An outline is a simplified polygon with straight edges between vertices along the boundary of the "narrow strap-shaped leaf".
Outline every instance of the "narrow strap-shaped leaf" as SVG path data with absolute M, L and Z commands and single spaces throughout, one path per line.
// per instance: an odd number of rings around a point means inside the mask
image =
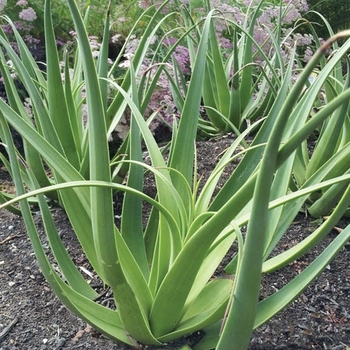
M 262 120 L 257 121 L 259 122 L 254 123 L 243 132 L 234 140 L 230 146 L 225 152 L 215 167 L 210 176 L 204 185 L 196 201 L 195 216 L 207 212 L 210 205 L 210 201 L 212 200 L 214 191 L 217 187 L 217 183 L 225 169 L 228 164 L 244 154 L 250 152 L 256 147 L 254 145 L 248 149 L 238 153 L 233 156 L 232 155 L 239 147 L 251 130 L 262 122 Z M 261 147 L 259 144 L 257 147 Z
M 219 110 L 227 117 L 229 113 L 229 97 L 230 95 L 228 89 L 228 83 L 226 75 L 222 58 L 222 54 L 220 50 L 215 29 L 213 21 L 210 24 L 209 36 L 210 38 L 210 45 L 209 45 L 212 56 L 212 61 L 214 65 L 214 78 L 215 80 L 211 83 L 215 84 Z
M 327 189 L 318 200 L 309 207 L 308 210 L 311 216 L 315 218 L 319 218 L 324 216 L 328 216 L 333 210 L 342 196 L 347 187 L 347 184 L 336 184 Z M 346 174 L 350 174 L 350 168 L 344 173 Z
M 202 263 L 207 254 L 210 247 L 217 237 L 245 206 L 251 198 L 256 177 L 253 175 L 222 208 L 204 223 L 192 236 L 183 248 L 162 283 L 156 296 L 150 317 L 150 321 L 153 332 L 157 336 L 162 336 L 174 330 L 180 319 L 187 298 Z
M 132 253 L 147 280 L 149 275 L 149 270 L 143 236 L 142 217 L 142 202 L 140 197 L 130 193 L 126 193 L 123 202 L 121 228 L 121 233 L 128 247 Z M 129 136 L 129 157 L 134 161 L 142 162 L 141 136 L 139 128 L 133 112 L 131 116 Z M 137 164 L 131 163 L 129 166 L 129 172 L 127 181 L 127 185 L 140 191 L 143 189 L 143 168 Z M 132 98 L 136 106 L 138 106 L 138 99 L 136 82 L 132 66 L 130 67 L 131 73 Z
M 46 233 L 49 240 L 50 246 L 55 258 L 64 278 L 65 278 L 67 282 L 74 290 L 88 298 L 92 299 L 97 296 L 97 292 L 92 289 L 91 287 L 81 275 L 71 259 L 66 249 L 63 244 L 55 225 L 48 205 L 44 196 L 38 195 L 38 200 L 43 221 Z M 38 184 L 34 178 L 32 180 L 37 186 L 35 187 L 39 188 Z M 28 173 L 31 175 L 30 168 Z
M 147 310 L 150 307 L 152 298 L 144 279 L 141 273 L 126 246 L 124 242 L 120 241 L 121 237 L 117 236 L 118 246 L 121 256 L 121 261 L 117 263 L 114 270 L 119 282 L 113 290 L 116 301 L 118 313 L 118 318 L 127 332 L 136 339 L 147 344 L 160 344 L 160 342 L 154 338 L 150 330 L 147 318 Z M 108 315 L 112 310 L 106 310 L 106 315 L 101 314 L 101 306 L 91 303 L 80 294 L 73 290 L 69 291 L 67 285 L 58 287 L 56 283 L 60 284 L 60 280 L 52 279 L 56 275 L 48 263 L 45 256 L 40 253 L 42 248 L 36 232 L 33 241 L 34 249 L 39 251 L 37 257 L 41 266 L 46 269 L 42 271 L 57 295 L 65 304 L 69 309 L 95 326 L 105 334 L 111 337 L 114 332 L 107 333 L 110 329 Z M 130 191 L 136 194 L 136 190 L 117 184 L 92 181 L 82 181 L 78 182 L 57 184 L 50 187 L 33 191 L 29 194 L 25 194 L 13 200 L 22 201 L 31 195 L 42 194 L 48 190 L 55 190 L 79 186 L 96 186 L 116 189 Z M 167 217 L 171 226 L 176 225 L 170 213 L 156 201 L 140 192 L 137 193 L 142 197 L 147 200 L 159 210 Z M 118 339 L 120 339 L 119 329 L 120 325 L 119 320 L 114 331 L 118 333 Z M 35 228 L 28 227 L 29 232 L 34 232 Z M 127 272 L 124 274 L 122 268 L 122 264 Z M 30 220 L 25 222 L 30 224 L 32 219 L 30 214 Z M 104 317 L 108 319 L 103 324 Z M 117 231 L 116 235 L 120 235 Z
M 0 204 L 4 204 L 5 203 L 13 197 L 8 196 L 6 192 L 2 192 L 1 190 L 0 195 Z M 16 207 L 12 206 L 8 206 L 10 207 L 7 207 L 7 210 L 16 215 L 21 215 L 21 211 Z
M 27 122 L 4 102 L 4 101 L 0 99 L 0 108 L 5 118 L 19 133 L 21 135 L 32 144 L 45 159 L 62 177 L 65 181 L 80 180 L 84 179 L 79 173 L 62 155 L 53 145 L 36 131 L 33 126 Z M 82 198 L 82 204 L 84 201 Z
M 129 105 L 137 123 L 148 150 L 153 167 L 158 169 L 159 173 L 164 176 L 167 181 L 171 183 L 171 178 L 162 154 L 146 122 L 135 104 L 128 94 L 120 87 L 114 83 L 111 82 L 121 93 Z M 168 210 L 170 211 L 176 220 L 184 220 L 179 218 L 179 211 L 178 202 L 173 200 L 173 196 L 169 196 L 169 187 L 164 181 L 160 181 L 160 177 L 156 176 L 157 189 L 158 193 L 157 194 L 159 202 Z M 180 237 L 170 237 L 166 222 L 165 224 L 164 228 L 168 233 L 164 235 L 163 240 L 167 235 L 166 244 L 170 244 L 172 240 L 177 243 L 173 246 L 174 250 L 167 256 L 163 253 L 163 259 L 169 259 L 170 262 L 174 257 L 173 253 L 179 249 Z M 184 203 L 184 199 L 190 202 L 188 198 L 188 188 L 184 188 L 182 197 L 178 194 L 177 194 L 180 199 L 180 203 Z M 183 185 L 183 179 L 178 178 L 179 182 Z M 167 268 L 168 264 L 163 264 L 163 268 Z M 160 218 L 161 225 L 163 225 L 161 216 Z
M 131 342 L 125 333 L 121 322 L 117 312 L 104 308 L 73 290 L 64 282 L 60 278 L 49 262 L 45 254 L 27 201 L 24 200 L 20 202 L 20 207 L 23 214 L 25 225 L 41 270 L 57 297 L 64 303 L 67 308 L 84 319 L 92 324 L 102 332 L 110 337 L 121 340 L 131 345 Z M 18 162 L 10 133 L 6 129 L 5 120 L 1 114 L 0 119 L 1 126 L 5 133 L 5 137 L 9 150 L 9 155 L 11 162 L 14 180 L 18 195 L 23 195 L 25 192 L 20 173 Z
M 34 116 L 37 130 L 43 135 L 45 135 L 45 138 L 62 154 L 64 154 L 63 149 L 61 145 L 58 137 L 48 113 L 46 106 L 45 106 L 43 97 L 40 91 L 38 86 L 34 83 L 32 78 L 27 69 L 12 48 L 4 38 L 0 36 L 0 42 L 4 47 L 15 67 L 16 71 L 30 96 L 35 111 Z
M 73 91 L 74 85 L 72 87 L 71 76 L 70 78 L 69 56 L 67 52 L 65 56 L 64 71 L 64 77 L 65 75 L 64 84 L 64 90 L 65 98 L 67 106 L 67 111 L 69 118 L 70 122 L 69 124 L 71 128 L 76 150 L 80 163 L 82 162 L 83 154 L 83 132 L 82 128 L 83 122 L 83 118 L 79 111 L 79 107 L 76 106 L 76 101 L 78 104 L 78 99 L 76 91 Z M 86 174 L 82 173 L 85 178 Z
M 89 145 L 90 179 L 95 180 L 110 181 L 110 176 L 109 155 L 105 114 L 106 112 L 102 100 L 101 92 L 96 69 L 84 24 L 76 4 L 75 0 L 68 0 L 68 3 L 78 36 L 78 42 L 79 48 L 82 54 L 82 60 L 85 77 L 87 98 L 89 133 Z M 117 264 L 117 256 L 114 233 L 114 223 L 113 202 L 111 189 L 107 188 L 93 188 L 90 189 L 91 211 L 91 219 L 95 250 L 103 273 L 103 279 L 113 288 L 119 284 L 114 270 Z
M 258 304 L 256 318 L 254 324 L 254 329 L 264 323 L 274 315 L 285 307 L 299 295 L 326 267 L 332 259 L 333 259 L 350 237 L 350 226 L 347 226 L 333 241 L 308 267 L 285 286 L 269 297 Z
M 350 88 L 349 88 L 317 112 L 317 114 L 306 123 L 303 127 L 290 137 L 288 141 L 283 145 L 281 147 L 279 151 L 278 161 L 278 165 L 285 161 L 288 157 L 300 144 L 304 140 L 315 130 L 318 125 L 319 125 L 337 109 L 345 103 L 347 103 L 350 96 Z
M 212 83 L 214 73 L 212 72 L 213 68 L 207 63 L 205 69 L 203 89 L 203 98 L 205 105 L 207 114 L 210 121 L 214 127 L 219 128 L 219 130 L 225 130 L 226 124 L 220 114 L 215 111 L 217 107 L 215 99 L 215 94 L 213 90 L 215 84 Z M 214 108 L 207 108 L 212 107 Z
M 229 105 L 230 107 L 228 116 L 230 121 L 235 125 L 235 127 L 239 128 L 242 121 L 241 95 L 240 82 L 239 56 L 238 42 L 237 33 L 237 29 L 235 25 L 233 35 L 233 59 L 232 65 L 233 75 L 231 84 L 230 101 Z
M 324 49 L 320 49 L 315 55 L 306 67 L 292 89 L 282 107 L 268 141 L 259 172 L 254 193 L 251 217 L 248 227 L 244 249 L 244 253 L 236 279 L 233 299 L 223 331 L 222 336 L 218 344 L 218 350 L 223 350 L 234 344 L 233 349 L 243 349 L 248 347 L 253 328 L 260 285 L 263 254 L 263 249 L 266 237 L 267 222 L 270 190 L 270 186 L 273 180 L 275 170 L 278 163 L 278 150 L 283 131 L 286 125 L 292 109 L 296 103 L 310 74 L 324 53 Z M 326 47 L 332 43 L 332 39 L 323 46 Z M 247 274 L 251 275 L 248 280 Z
M 5 17 L 13 29 L 21 55 L 20 59 L 5 39 L 4 35 L 1 36 L 0 40 L 6 49 L 6 51 L 14 65 L 20 80 L 26 88 L 31 100 L 33 107 L 33 113 L 37 130 L 41 133 L 45 135 L 48 140 L 59 150 L 63 153 L 61 145 L 48 114 L 44 102 L 44 97 L 39 90 L 39 86 L 35 82 L 37 79 L 45 91 L 46 82 L 42 76 L 39 68 L 18 32 L 14 24 L 10 19 Z M 49 185 L 49 181 L 46 174 L 39 154 L 31 144 L 24 141 L 24 148 L 27 162 L 32 168 L 39 183 L 43 186 Z M 13 85 L 10 78 L 9 80 L 10 84 L 7 90 L 10 100 L 11 107 L 20 112 L 20 114 L 29 124 L 33 124 L 26 112 L 23 108 L 22 103 L 16 96 L 17 93 L 13 94 L 10 90 L 16 91 L 17 90 Z M 56 195 L 52 194 L 52 197 L 56 199 Z M 6 73 L 4 77 L 6 84 Z
M 215 273 L 215 272 L 229 250 L 236 238 L 236 234 L 234 229 L 229 225 L 225 230 L 223 230 L 212 245 L 208 250 L 207 254 L 202 263 L 199 269 L 194 283 L 188 295 L 186 302 L 184 306 L 184 312 L 187 313 L 187 309 L 191 307 L 192 304 L 208 283 Z M 225 278 L 230 276 L 222 276 Z
M 314 150 L 306 171 L 306 178 L 310 177 L 310 175 L 331 157 L 337 148 L 337 143 L 339 142 L 339 138 L 334 136 L 340 134 L 344 124 L 345 118 L 349 117 L 347 113 L 349 103 L 344 103 L 340 109 L 336 112 L 334 114 L 327 123 L 326 132 L 319 137 L 318 141 Z M 348 73 L 346 81 L 343 88 L 343 91 L 350 87 L 350 77 Z M 348 64 L 349 67 L 349 61 Z
M 145 315 L 146 315 L 150 312 L 153 301 L 153 298 L 148 287 L 145 277 L 141 269 L 120 233 L 116 231 L 116 238 L 119 258 L 121 267 L 128 282 L 135 294 Z M 134 192 L 134 196 L 138 194 Z
M 15 111 L 25 120 L 29 123 L 31 123 L 30 118 L 25 110 L 22 102 L 18 93 L 18 89 L 16 87 L 8 69 L 4 67 L 5 58 L 2 52 L 0 54 L 0 70 L 6 90 L 7 98 L 11 107 Z M 48 186 L 50 183 L 44 168 L 41 157 L 32 145 L 30 145 L 24 138 L 23 143 L 24 152 L 27 164 L 32 168 L 39 183 L 43 186 Z M 56 195 L 52 194 L 52 198 L 57 199 Z M 32 186 L 28 181 L 27 186 Z
M 153 16 L 149 19 L 147 19 L 148 24 L 142 36 L 132 61 L 136 76 L 137 76 L 141 67 L 148 48 L 152 39 L 156 34 L 160 27 L 167 19 L 174 14 L 168 14 L 164 16 L 161 15 L 161 11 L 168 1 L 168 0 L 161 4 Z M 122 93 L 117 93 L 107 110 L 107 118 L 108 136 L 114 131 L 116 126 L 119 121 L 117 116 L 121 117 L 120 112 L 123 113 L 126 106 L 126 103 Z M 128 69 L 121 85 L 121 86 L 124 91 L 129 92 L 131 85 L 131 79 L 130 72 Z M 129 37 L 126 39 L 125 46 L 133 32 L 133 30 L 137 30 L 137 25 L 144 17 L 150 15 L 147 13 L 153 9 L 150 6 L 142 15 L 138 20 L 132 30 Z M 113 71 L 114 64 L 110 70 Z M 121 53 L 124 52 L 122 48 Z M 118 63 L 117 59 L 115 63 Z
M 240 92 L 240 102 L 241 110 L 244 110 L 248 104 L 251 98 L 252 77 L 253 73 L 253 68 L 251 64 L 253 60 L 253 40 L 254 34 L 255 24 L 257 19 L 260 12 L 261 7 L 265 0 L 262 0 L 256 7 L 251 17 L 246 15 L 246 20 L 248 23 L 248 18 L 250 18 L 249 23 L 249 36 L 245 36 L 244 44 L 245 48 L 243 52 L 242 62 L 241 64 L 243 68 L 242 76 L 241 81 L 239 88 Z M 249 13 L 250 9 L 249 7 L 248 11 Z
M 104 105 L 104 109 L 107 110 L 107 86 L 108 84 L 106 79 L 108 74 L 108 51 L 110 39 L 109 37 L 110 29 L 110 22 L 111 0 L 109 0 L 105 18 L 103 35 L 102 42 L 99 52 L 97 64 L 98 65 L 97 69 L 99 78 L 100 89 L 102 98 L 102 101 Z
M 136 341 L 132 339 L 125 329 L 123 324 L 117 311 L 103 306 L 85 297 L 77 292 L 62 281 L 54 270 L 52 270 L 53 277 L 49 281 L 51 287 L 59 298 L 69 310 L 84 320 L 108 338 L 117 341 L 121 341 L 129 345 L 134 346 Z
M 177 327 L 175 331 L 159 338 L 160 341 L 167 342 L 177 339 L 184 335 L 190 334 L 198 330 L 201 330 L 209 325 L 210 325 L 221 319 L 227 306 L 228 301 L 231 288 L 232 288 L 233 281 L 228 279 L 216 279 L 208 283 L 184 315 Z
M 220 51 L 213 22 L 210 26 L 209 36 L 210 37 L 208 54 L 211 56 L 207 60 L 205 71 L 205 80 L 203 86 L 203 96 L 205 105 L 215 108 L 228 118 L 229 115 L 230 101 L 230 93 L 228 87 L 228 83 L 225 72 L 224 65 L 222 58 L 222 54 Z M 222 130 L 225 130 L 226 124 L 224 120 L 216 115 L 211 109 L 207 109 L 208 116 L 215 126 Z
M 7 105 L 4 101 L 0 99 L 0 108 L 4 116 L 7 120 L 28 142 L 32 144 L 35 148 L 50 165 L 62 178 L 65 181 L 83 180 L 81 175 L 60 153 L 29 124 L 25 121 Z M 90 222 L 88 188 L 75 190 L 75 194 L 70 191 L 65 193 L 61 193 L 62 200 L 65 201 L 65 208 L 68 214 L 70 211 L 76 213 L 71 218 L 71 222 L 76 232 L 85 252 L 94 268 L 98 271 L 98 261 L 92 241 L 92 234 Z
M 10 17 L 6 16 L 1 17 L 7 22 L 8 22 L 15 37 L 16 42 L 20 57 L 24 67 L 26 68 L 27 72 L 33 80 L 37 80 L 43 86 L 45 86 L 45 80 L 33 56 L 25 42 L 23 38 L 20 34 L 15 24 Z M 0 33 L 5 39 L 6 37 L 2 29 L 1 29 Z
M 264 152 L 264 148 L 257 148 L 250 151 L 249 157 L 244 157 L 235 170 L 230 178 L 226 182 L 217 195 L 210 206 L 210 210 L 217 210 L 229 200 L 230 196 L 238 190 L 243 185 L 256 169 L 261 159 L 262 152 Z M 279 114 L 281 106 L 285 100 L 285 99 L 289 90 L 290 79 L 284 79 L 283 84 L 267 118 L 265 120 L 258 133 L 255 137 L 252 146 L 266 143 L 273 127 Z M 287 69 L 292 70 L 292 66 L 290 63 Z
M 187 208 L 183 205 L 182 200 L 168 178 L 163 175 L 159 170 L 145 164 L 134 161 L 129 162 L 140 167 L 144 167 L 155 175 L 157 186 L 161 189 L 160 193 L 162 198 L 165 194 L 166 188 L 166 201 L 161 201 L 159 194 L 156 199 L 160 206 L 167 208 L 168 202 L 176 204 L 168 209 L 173 211 L 173 221 L 169 223 L 169 218 L 161 213 L 156 215 L 152 210 L 149 229 L 153 229 L 155 232 L 148 233 L 144 240 L 147 246 L 149 237 L 154 240 L 152 250 L 153 254 L 148 257 L 151 270 L 149 281 L 150 289 L 154 295 L 171 265 L 182 247 L 182 241 L 184 238 L 187 221 Z M 179 221 L 174 226 L 175 218 L 179 217 Z
M 60 68 L 56 42 L 53 29 L 51 9 L 51 0 L 45 0 L 45 19 L 44 23 L 47 70 L 47 85 L 48 107 L 50 111 L 50 117 L 61 143 L 66 157 L 76 168 L 79 168 L 78 152 L 76 150 L 76 145 L 71 126 L 70 119 L 66 102 Z
M 305 239 L 286 251 L 266 261 L 263 265 L 263 273 L 271 272 L 284 266 L 293 261 L 294 261 L 302 256 L 311 249 L 327 235 L 330 231 L 339 221 L 349 206 L 350 202 L 350 196 L 349 198 L 350 191 L 349 184 L 347 189 L 344 193 L 341 199 L 331 214 L 322 224 L 322 225 L 306 238 Z M 293 203 L 294 201 L 289 202 Z
M 194 143 L 196 138 L 198 122 L 200 101 L 202 93 L 203 80 L 205 69 L 205 64 L 210 25 L 212 18 L 213 11 L 211 11 L 206 18 L 203 29 L 202 36 L 200 41 L 192 74 L 179 124 L 177 137 L 174 144 L 172 145 L 169 163 L 170 167 L 174 168 L 184 175 L 186 180 L 190 185 L 192 184 L 194 149 Z M 177 179 L 174 179 L 175 186 L 181 195 L 183 192 Z
M 128 333 L 135 339 L 142 343 L 159 345 L 160 343 L 153 335 L 150 329 L 148 318 L 148 314 L 151 302 L 152 299 L 144 279 L 135 261 L 130 260 L 131 256 L 127 250 L 125 245 L 120 244 L 124 242 L 118 239 L 120 232 L 116 232 L 116 237 L 118 245 L 118 252 L 122 254 L 121 258 L 114 267 L 114 273 L 118 281 L 112 288 L 118 312 L 123 325 Z M 123 270 L 123 266 L 129 277 L 129 281 L 127 278 Z M 138 274 L 131 275 L 131 271 Z M 128 262 L 133 265 L 128 266 Z M 120 250 L 124 248 L 124 252 Z M 137 279 L 137 275 L 139 275 L 139 279 Z
M 347 91 L 337 97 L 334 102 L 332 101 L 325 106 L 314 117 L 310 119 L 304 127 L 297 131 L 288 139 L 286 144 L 282 145 L 281 150 L 279 154 L 279 158 L 283 158 L 283 162 L 287 159 L 286 154 L 290 154 L 299 146 L 301 141 L 307 138 L 325 118 L 331 114 L 334 109 L 342 105 L 345 100 L 349 98 L 348 91 Z M 246 180 L 254 170 L 261 157 L 261 150 L 257 149 L 255 151 L 256 157 L 244 157 L 230 178 L 221 189 L 211 205 L 210 210 L 216 210 L 229 199 L 230 195 L 236 191 Z M 325 70 L 319 78 L 309 88 L 309 92 L 303 95 L 301 100 L 296 107 L 291 116 L 289 125 L 292 127 L 294 122 L 297 118 L 300 111 L 311 110 L 313 103 L 324 83 L 324 81 L 334 68 L 337 61 L 348 50 L 350 43 L 346 42 L 339 50 L 326 66 Z M 276 118 L 280 110 L 281 103 L 285 100 L 289 89 L 289 80 L 285 79 L 283 85 L 280 90 L 276 100 L 265 122 L 254 139 L 252 145 L 255 145 L 266 142 Z M 289 69 L 292 67 L 289 64 Z

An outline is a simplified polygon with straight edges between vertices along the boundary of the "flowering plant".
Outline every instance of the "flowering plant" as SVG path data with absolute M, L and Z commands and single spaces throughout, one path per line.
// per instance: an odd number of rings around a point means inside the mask
M 104 19 L 107 9 L 111 12 L 111 19 L 110 28 L 113 33 L 118 33 L 121 37 L 121 42 L 124 43 L 124 41 L 133 27 L 135 22 L 141 13 L 141 9 L 133 2 L 128 1 L 118 4 L 98 0 L 82 1 L 78 0 L 77 5 L 82 13 L 89 13 L 89 18 L 87 18 L 87 29 L 90 36 L 94 36 L 100 41 L 103 35 L 103 31 Z M 15 26 L 31 50 L 34 55 L 39 51 L 35 57 L 39 60 L 43 60 L 41 50 L 43 47 L 44 31 L 43 2 L 39 0 L 0 0 L 0 14 L 6 14 L 13 22 Z M 72 41 L 70 33 L 74 25 L 67 8 L 63 6 L 61 0 L 52 0 L 53 20 L 53 24 L 55 28 L 57 37 L 57 44 L 61 47 Z M 9 38 L 14 40 L 12 27 L 5 21 L 0 21 L 0 25 Z M 142 28 L 146 29 L 145 21 L 143 21 Z M 16 45 L 15 39 L 12 44 Z M 122 44 L 117 47 L 121 48 Z
M 15 26 L 18 31 L 22 34 L 24 40 L 30 48 L 32 53 L 36 56 L 37 60 L 42 58 L 41 46 L 39 45 L 42 37 L 42 33 L 36 28 L 40 27 L 40 22 L 39 24 L 37 18 L 37 13 L 36 4 L 30 4 L 25 0 L 20 0 L 16 1 L 12 0 L 0 0 L 0 13 L 4 12 L 12 19 Z M 10 37 L 14 40 L 13 29 L 8 23 L 1 20 L 0 19 L 0 23 L 2 30 Z M 10 39 L 12 41 L 12 45 L 16 48 L 16 43 Z
M 293 300 L 322 271 L 350 237 L 350 226 L 344 229 L 312 264 L 284 287 L 264 300 L 258 301 L 261 273 L 277 269 L 307 251 L 308 247 L 332 228 L 349 204 L 349 173 L 321 182 L 315 177 L 302 189 L 291 193 L 289 185 L 297 149 L 303 141 L 324 120 L 349 100 L 350 90 L 346 88 L 309 121 L 309 110 L 303 109 L 299 98 L 312 71 L 336 37 L 323 44 L 290 91 L 293 62 L 289 63 L 285 77 L 274 104 L 262 125 L 252 145 L 240 153 L 235 154 L 246 135 L 255 125 L 242 132 L 223 155 L 213 172 L 200 190 L 196 173 L 195 144 L 208 47 L 214 12 L 209 12 L 202 27 L 192 73 L 181 110 L 180 122 L 174 124 L 169 154 L 165 156 L 155 140 L 141 112 L 142 105 L 136 75 L 138 59 L 129 67 L 124 87 L 112 82 L 120 94 L 118 103 L 127 103 L 131 111 L 131 124 L 127 143 L 129 158 L 119 162 L 128 165 L 129 173 L 125 184 L 111 182 L 110 165 L 104 102 L 100 83 L 109 79 L 99 79 L 84 24 L 74 0 L 68 0 L 83 55 L 80 62 L 86 81 L 89 128 L 88 179 L 83 178 L 71 162 L 27 121 L 0 100 L 0 122 L 1 138 L 7 146 L 10 160 L 9 165 L 16 186 L 18 197 L 0 206 L 2 208 L 19 201 L 28 233 L 43 274 L 61 301 L 71 310 L 113 340 L 119 340 L 140 349 L 144 344 L 162 347 L 167 343 L 199 330 L 204 330 L 204 337 L 193 349 L 247 349 L 252 330 L 265 322 Z M 347 184 L 347 189 L 333 212 L 315 232 L 298 245 L 275 257 L 270 255 L 310 193 L 336 183 Z M 108 308 L 96 302 L 98 293 L 85 279 L 69 255 L 55 225 L 44 194 L 50 191 L 58 191 L 73 228 L 97 278 L 112 291 L 116 307 Z M 30 166 L 24 172 L 12 140 L 8 123 L 13 126 L 54 170 L 61 182 L 41 188 Z M 44 251 L 30 209 L 28 197 L 37 197 L 54 262 L 55 269 Z M 237 255 L 225 270 L 232 275 L 212 279 L 213 274 L 234 241 L 238 244 Z M 213 198 L 218 180 L 228 164 L 238 157 L 242 159 L 221 191 Z M 124 192 L 121 223 L 115 223 L 112 190 Z M 157 193 L 154 199 L 143 192 L 145 171 L 154 177 Z M 51 28 L 50 1 L 46 0 L 46 29 Z M 149 154 L 150 165 L 142 161 L 142 140 Z M 145 219 L 142 214 L 142 206 L 145 201 L 153 208 Z M 25 176 L 30 179 L 34 189 L 28 192 L 22 183 Z M 350 47 L 349 40 L 336 55 L 338 61 Z M 314 90 L 305 90 L 305 101 L 312 101 Z M 48 60 L 48 72 L 57 65 Z M 321 77 L 327 79 L 327 68 Z M 247 224 L 247 233 L 241 229 Z M 350 35 L 349 31 L 338 36 Z
M 29 6 L 28 1 L 24 0 L 13 1 L 1 0 L 0 5 L 0 11 L 2 11 L 6 10 L 7 15 L 11 12 L 17 12 L 18 14 L 18 18 L 19 20 L 31 22 L 35 20 L 37 17 L 36 11 L 32 8 L 34 7 Z

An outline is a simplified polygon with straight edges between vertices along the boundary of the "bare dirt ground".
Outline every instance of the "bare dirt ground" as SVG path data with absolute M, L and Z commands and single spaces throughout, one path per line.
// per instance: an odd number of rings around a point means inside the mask
M 81 349 L 116 350 L 129 349 L 125 345 L 113 343 L 96 332 L 89 326 L 68 311 L 55 296 L 44 279 L 37 264 L 21 218 L 3 210 L 0 214 L 0 350 L 50 349 Z M 255 331 L 250 346 L 250 350 L 325 349 L 346 350 L 350 345 L 350 244 L 347 244 L 314 283 L 307 288 L 291 305 L 264 325 Z M 324 241 L 304 257 L 275 273 L 263 277 L 261 292 L 262 298 L 279 288 L 303 270 L 328 244 L 339 232 L 334 229 Z M 77 265 L 83 265 L 87 263 L 63 211 L 58 208 L 53 208 L 57 226 Z M 205 173 L 211 171 L 215 162 L 215 156 L 225 149 L 230 141 L 227 138 L 200 143 L 198 147 L 199 173 Z M 285 237 L 284 244 L 291 244 L 307 236 L 318 224 L 301 213 L 295 220 Z M 4 186 L 5 174 L 3 169 L 0 173 L 0 180 Z M 339 223 L 340 227 L 347 225 L 348 221 L 344 220 Z M 41 216 L 37 214 L 39 228 Z

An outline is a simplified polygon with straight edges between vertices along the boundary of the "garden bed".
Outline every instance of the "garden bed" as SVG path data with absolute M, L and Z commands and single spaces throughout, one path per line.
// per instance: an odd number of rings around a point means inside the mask
M 1 281 L 0 298 L 0 350 L 29 349 L 93 349 L 106 350 L 129 349 L 126 345 L 116 344 L 106 339 L 68 311 L 52 292 L 42 275 L 36 261 L 21 218 L 3 210 L 0 213 L 0 277 Z M 321 349 L 346 350 L 350 345 L 350 244 L 347 244 L 314 283 L 309 286 L 291 305 L 267 323 L 254 332 L 250 347 L 251 350 L 286 349 Z M 265 298 L 294 277 L 310 263 L 338 233 L 336 228 L 319 245 L 303 258 L 279 271 L 264 277 L 261 290 L 261 298 Z M 53 207 L 54 216 L 60 233 L 77 265 L 81 268 L 90 268 L 79 246 L 62 209 Z M 215 164 L 215 157 L 227 148 L 231 140 L 227 138 L 198 143 L 199 176 L 210 172 Z M 304 213 L 300 213 L 287 233 L 278 249 L 284 249 L 305 237 L 318 226 L 318 222 L 307 217 Z M 5 180 L 3 168 L 0 173 L 0 179 Z M 40 225 L 40 216 L 37 212 L 38 225 Z M 338 226 L 347 225 L 347 222 L 341 222 Z

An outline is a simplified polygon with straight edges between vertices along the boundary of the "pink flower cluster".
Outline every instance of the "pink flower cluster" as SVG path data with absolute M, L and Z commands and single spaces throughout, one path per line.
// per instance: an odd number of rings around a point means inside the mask
M 11 0 L 8 4 L 8 0 L 0 0 L 0 11 L 2 11 L 6 8 L 6 12 L 13 21 L 15 17 L 14 14 L 17 13 L 20 20 L 30 22 L 34 21 L 37 17 L 37 15 L 35 11 L 32 7 L 28 6 L 28 1 L 26 0 L 18 0 L 15 4 L 11 4 Z M 20 9 L 17 8 L 19 7 Z
M 0 0 L 0 11 L 3 11 L 7 4 L 7 0 Z
M 29 7 L 22 9 L 20 13 L 19 14 L 19 18 L 25 21 L 31 22 L 35 20 L 37 17 L 37 15 L 35 11 L 32 7 Z M 20 0 L 15 4 L 18 6 L 23 7 L 28 5 L 28 2 L 25 0 Z
M 179 3 L 186 6 L 189 4 L 189 0 L 179 0 L 181 1 L 170 0 L 163 8 L 161 12 L 164 13 L 169 13 L 172 9 L 176 9 Z M 163 3 L 165 1 L 161 0 L 140 0 L 138 4 L 141 9 L 146 10 L 153 5 L 158 9 Z
M 0 11 L 4 11 L 7 16 L 12 20 L 13 24 L 16 29 L 21 35 L 30 50 L 35 58 L 41 59 L 43 55 L 43 48 L 40 44 L 40 40 L 36 37 L 37 29 L 33 22 L 37 19 L 37 14 L 34 8 L 30 6 L 29 7 L 30 3 L 26 0 L 0 0 Z M 12 25 L 4 21 L 0 23 L 2 31 L 6 34 L 10 41 L 12 46 L 17 53 L 18 51 L 17 45 L 14 39 L 12 43 L 13 34 L 13 30 Z M 34 2 L 31 2 L 32 5 Z
M 27 8 L 22 10 L 19 14 L 19 18 L 23 20 L 31 22 L 35 20 L 37 17 L 36 13 L 33 8 L 29 7 Z

